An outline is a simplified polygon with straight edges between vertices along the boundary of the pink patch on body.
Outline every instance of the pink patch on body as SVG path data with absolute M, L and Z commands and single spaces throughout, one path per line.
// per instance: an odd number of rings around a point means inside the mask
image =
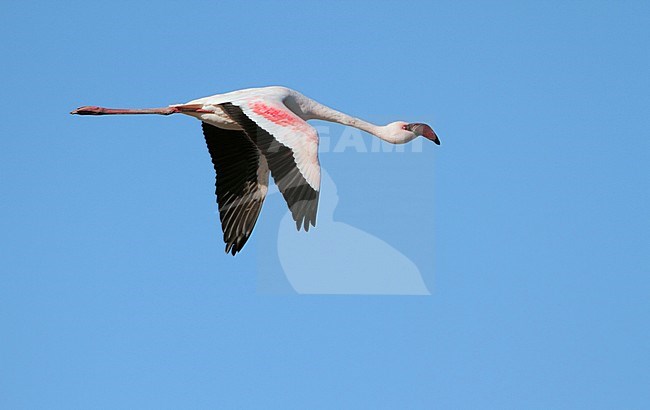
M 249 106 L 253 112 L 261 116 L 279 126 L 293 129 L 299 133 L 308 141 L 313 142 L 317 148 L 318 145 L 318 137 L 314 129 L 309 126 L 305 121 L 286 108 L 278 108 L 274 106 L 268 105 L 264 102 L 260 100 L 256 100 L 249 102 Z
M 260 115 L 278 125 L 285 127 L 302 128 L 302 121 L 292 113 L 285 110 L 270 106 L 261 101 L 255 101 L 250 104 L 252 111 L 259 115 Z

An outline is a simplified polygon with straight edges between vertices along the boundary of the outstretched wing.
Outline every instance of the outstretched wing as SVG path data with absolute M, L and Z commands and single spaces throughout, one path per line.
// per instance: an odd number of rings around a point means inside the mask
M 267 192 L 269 171 L 266 160 L 252 141 L 243 131 L 222 129 L 202 122 L 203 131 L 216 173 L 216 193 L 224 240 L 226 244 L 225 252 L 234 255 L 240 251 L 250 236 L 257 220 Z
M 233 121 L 237 123 L 265 157 L 274 180 L 286 201 L 299 230 L 301 226 L 308 232 L 309 225 L 315 226 L 320 186 L 320 168 L 318 160 L 318 136 L 316 130 L 291 111 L 280 101 L 264 99 L 253 99 L 219 104 Z

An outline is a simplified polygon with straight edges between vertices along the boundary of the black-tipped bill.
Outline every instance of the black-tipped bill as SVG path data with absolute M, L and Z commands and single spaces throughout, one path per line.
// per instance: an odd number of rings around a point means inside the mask
M 440 145 L 440 141 L 437 135 L 429 125 L 422 123 L 411 123 L 406 126 L 406 130 L 407 129 L 417 135 L 422 136 L 434 142 L 435 144 Z

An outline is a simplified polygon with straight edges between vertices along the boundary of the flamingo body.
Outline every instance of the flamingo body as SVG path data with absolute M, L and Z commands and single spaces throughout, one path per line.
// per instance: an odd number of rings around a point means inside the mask
M 421 123 L 394 122 L 384 126 L 378 126 L 329 108 L 289 88 L 277 86 L 247 89 L 196 99 L 183 104 L 176 104 L 161 108 L 133 109 L 115 109 L 90 106 L 81 107 L 71 113 L 81 115 L 137 114 L 156 114 L 167 115 L 179 113 L 195 117 L 201 121 L 204 135 L 216 173 L 216 192 L 226 252 L 234 255 L 241 250 L 250 236 L 260 213 L 268 188 L 268 180 L 271 175 L 288 205 L 297 228 L 308 231 L 310 226 L 315 226 L 320 186 L 320 168 L 318 158 L 318 133 L 306 120 L 318 119 L 336 122 L 361 129 L 391 143 L 405 143 L 420 135 L 440 144 L 437 136 L 428 125 Z

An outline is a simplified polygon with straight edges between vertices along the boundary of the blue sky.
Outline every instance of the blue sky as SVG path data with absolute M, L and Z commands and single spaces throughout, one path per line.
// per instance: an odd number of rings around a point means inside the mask
M 2 120 L 0 124 L 0 227 L 0 408 L 646 408 L 649 401 L 650 223 L 648 218 L 650 161 L 650 58 L 648 52 L 650 7 L 647 2 L 328 2 L 141 2 L 6 2 L 0 18 Z M 186 117 L 78 118 L 66 114 L 80 105 L 159 106 L 240 88 L 284 84 L 335 108 L 378 123 L 401 120 L 430 122 L 441 137 L 442 146 L 424 145 L 422 153 L 323 153 L 321 160 L 335 182 L 339 201 L 333 218 L 382 238 L 421 266 L 431 297 L 293 295 L 259 258 L 271 249 L 267 240 L 282 218 L 280 197 L 270 197 L 251 241 L 236 259 L 223 253 L 213 193 L 213 174 L 198 122 Z

